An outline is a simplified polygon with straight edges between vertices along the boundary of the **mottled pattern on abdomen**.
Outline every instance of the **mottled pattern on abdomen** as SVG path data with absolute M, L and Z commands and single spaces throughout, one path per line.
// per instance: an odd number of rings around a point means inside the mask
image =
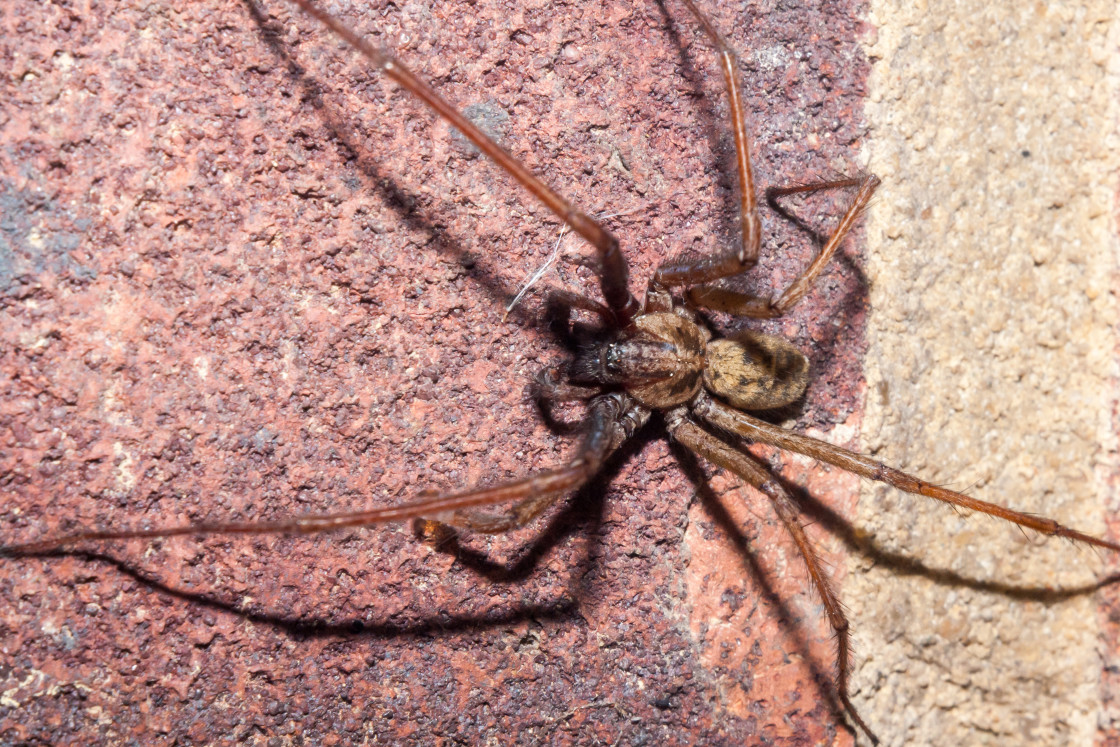
M 808 360 L 799 350 L 786 340 L 761 333 L 748 331 L 730 338 L 711 341 L 707 347 L 707 363 L 704 373 L 705 387 L 734 407 L 744 410 L 765 410 L 781 407 L 798 399 L 805 390 L 808 380 Z

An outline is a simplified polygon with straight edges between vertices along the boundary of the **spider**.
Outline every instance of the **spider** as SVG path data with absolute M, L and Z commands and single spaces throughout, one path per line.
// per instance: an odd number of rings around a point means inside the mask
M 847 697 L 845 628 L 826 576 L 800 531 L 781 485 L 767 476 L 759 462 L 727 438 L 727 433 L 797 451 L 916 492 L 983 511 L 1042 530 L 1057 529 L 1044 521 L 982 503 L 963 495 L 924 484 L 826 444 L 785 432 L 742 411 L 766 410 L 797 399 L 805 388 L 807 374 L 804 356 L 782 339 L 751 332 L 730 340 L 713 340 L 694 310 L 701 307 L 731 309 L 749 316 L 774 317 L 802 299 L 878 184 L 873 177 L 771 191 L 773 195 L 852 186 L 859 192 L 823 251 L 797 282 L 774 301 L 740 298 L 710 282 L 749 269 L 758 253 L 757 207 L 742 120 L 734 125 L 743 189 L 744 242 L 741 250 L 703 262 L 672 263 L 659 269 L 641 305 L 629 292 L 624 261 L 612 239 L 593 221 L 577 213 L 565 213 L 571 225 L 600 249 L 602 265 L 600 272 L 605 306 L 576 296 L 565 300 L 600 318 L 614 336 L 587 349 L 569 366 L 565 382 L 546 372 L 537 385 L 545 400 L 582 400 L 588 404 L 588 432 L 576 458 L 565 467 L 497 488 L 442 496 L 393 509 L 272 524 L 206 525 L 132 532 L 88 533 L 7 548 L 11 553 L 54 550 L 77 541 L 236 531 L 315 531 L 352 523 L 370 523 L 414 517 L 424 519 L 423 530 L 435 536 L 443 534 L 445 524 L 485 532 L 501 532 L 532 520 L 545 505 L 595 476 L 606 455 L 657 410 L 676 439 L 701 455 L 739 475 L 769 496 L 800 547 L 840 637 L 838 690 L 853 718 L 866 729 Z M 510 512 L 478 513 L 472 506 L 520 500 Z M 484 151 L 487 142 L 465 121 L 457 122 Z M 718 48 L 722 43 L 695 7 L 687 3 Z M 1115 549 L 1115 545 L 1073 532 L 1073 538 Z M 738 88 L 733 71 L 727 83 L 733 102 Z M 733 70 L 730 53 L 723 48 L 724 69 Z M 546 202 L 555 195 L 528 187 Z M 682 298 L 671 290 L 687 289 Z

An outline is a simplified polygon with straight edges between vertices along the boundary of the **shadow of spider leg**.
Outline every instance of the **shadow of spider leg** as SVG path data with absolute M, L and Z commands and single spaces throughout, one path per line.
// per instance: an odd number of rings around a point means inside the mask
M 414 519 L 426 522 L 428 531 L 436 532 L 441 523 L 482 532 L 499 533 L 527 523 L 559 497 L 580 487 L 598 471 L 606 457 L 644 423 L 649 413 L 621 392 L 596 397 L 588 406 L 584 439 L 576 456 L 565 466 L 494 486 L 438 495 L 395 506 L 359 511 L 301 516 L 269 522 L 219 522 L 137 529 L 83 531 L 30 542 L 0 546 L 0 556 L 22 556 L 54 553 L 90 542 L 221 534 L 307 534 Z M 484 514 L 476 511 L 479 507 L 512 502 L 513 508 L 500 513 Z
M 748 452 L 734 448 L 688 419 L 688 409 L 682 407 L 667 413 L 666 418 L 669 430 L 680 443 L 709 461 L 732 472 L 765 495 L 770 501 L 779 519 L 793 539 L 807 567 L 814 586 L 820 594 L 828 621 L 836 636 L 837 662 L 836 685 L 837 693 L 844 708 L 855 722 L 875 743 L 879 741 L 851 703 L 848 688 L 850 672 L 851 648 L 849 625 L 838 596 L 798 517 L 798 510 L 787 490 L 770 475 L 769 469 Z
M 1017 511 L 932 484 L 901 471 L 887 466 L 871 458 L 811 437 L 792 432 L 766 422 L 705 397 L 698 402 L 692 412 L 715 426 L 749 439 L 808 456 L 872 480 L 885 483 L 905 492 L 924 496 L 958 507 L 983 513 L 1047 535 L 1060 537 L 1102 548 L 1120 552 L 1120 544 L 1100 538 L 1069 528 L 1050 518 Z

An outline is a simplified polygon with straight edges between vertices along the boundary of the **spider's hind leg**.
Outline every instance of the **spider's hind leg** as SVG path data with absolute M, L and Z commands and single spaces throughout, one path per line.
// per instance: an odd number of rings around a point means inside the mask
M 759 443 L 764 443 L 827 463 L 864 478 L 887 484 L 905 492 L 931 498 L 952 506 L 980 512 L 1050 536 L 1062 537 L 1081 543 L 1120 552 L 1120 543 L 1091 535 L 1063 525 L 1051 518 L 1018 511 L 933 484 L 901 471 L 887 466 L 868 456 L 839 447 L 825 441 L 789 431 L 729 407 L 702 393 L 693 403 L 693 414 L 715 427 Z
M 826 617 L 835 634 L 837 657 L 835 687 L 841 704 L 854 723 L 877 745 L 879 740 L 856 710 L 850 699 L 848 688 L 851 665 L 850 628 L 839 597 L 816 551 L 808 539 L 791 496 L 788 492 L 753 455 L 729 445 L 690 420 L 686 408 L 680 407 L 666 414 L 667 426 L 675 439 L 687 448 L 711 462 L 729 470 L 766 495 L 780 520 L 794 541 L 807 567 L 811 579 L 821 598 Z

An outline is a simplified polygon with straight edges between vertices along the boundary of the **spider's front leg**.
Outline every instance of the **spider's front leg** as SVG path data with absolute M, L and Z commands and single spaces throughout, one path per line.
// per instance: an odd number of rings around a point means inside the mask
M 542 181 L 518 160 L 486 134 L 458 109 L 417 76 L 405 65 L 386 50 L 371 45 L 331 14 L 320 8 L 311 0 L 290 0 L 305 12 L 330 29 L 361 55 L 376 69 L 409 92 L 445 121 L 456 129 L 491 160 L 513 178 L 538 201 L 596 249 L 601 268 L 599 275 L 601 291 L 614 318 L 625 324 L 639 311 L 639 304 L 630 292 L 628 284 L 628 265 L 620 250 L 618 239 L 599 222 L 579 209 Z
M 587 428 L 578 453 L 565 468 L 540 474 L 517 482 L 517 494 L 510 496 L 516 502 L 508 508 L 498 511 L 460 510 L 417 520 L 414 526 L 424 541 L 441 545 L 451 539 L 457 529 L 493 534 L 502 533 L 525 526 L 562 496 L 580 487 L 598 471 L 606 457 L 628 439 L 648 420 L 650 412 L 622 393 L 611 393 L 595 397 L 588 405 Z M 569 473 L 571 478 L 558 485 L 552 477 L 561 472 Z
M 555 403 L 590 400 L 600 393 L 601 389 L 594 387 L 575 385 L 561 380 L 557 373 L 556 369 L 544 369 L 535 376 L 531 389 L 531 394 L 542 408 L 548 408 Z
M 494 486 L 453 493 L 429 495 L 419 500 L 395 506 L 341 513 L 307 515 L 270 522 L 213 522 L 139 529 L 101 530 L 83 531 L 16 544 L 0 545 L 0 557 L 46 554 L 69 550 L 94 542 L 118 542 L 127 540 L 226 534 L 307 534 L 416 519 L 433 535 L 448 537 L 444 524 L 486 532 L 501 532 L 527 523 L 558 497 L 581 486 L 596 473 L 607 456 L 647 421 L 650 413 L 621 392 L 596 397 L 588 406 L 587 429 L 578 454 L 565 466 Z M 490 514 L 479 512 L 477 508 L 511 502 L 515 504 L 507 511 Z

